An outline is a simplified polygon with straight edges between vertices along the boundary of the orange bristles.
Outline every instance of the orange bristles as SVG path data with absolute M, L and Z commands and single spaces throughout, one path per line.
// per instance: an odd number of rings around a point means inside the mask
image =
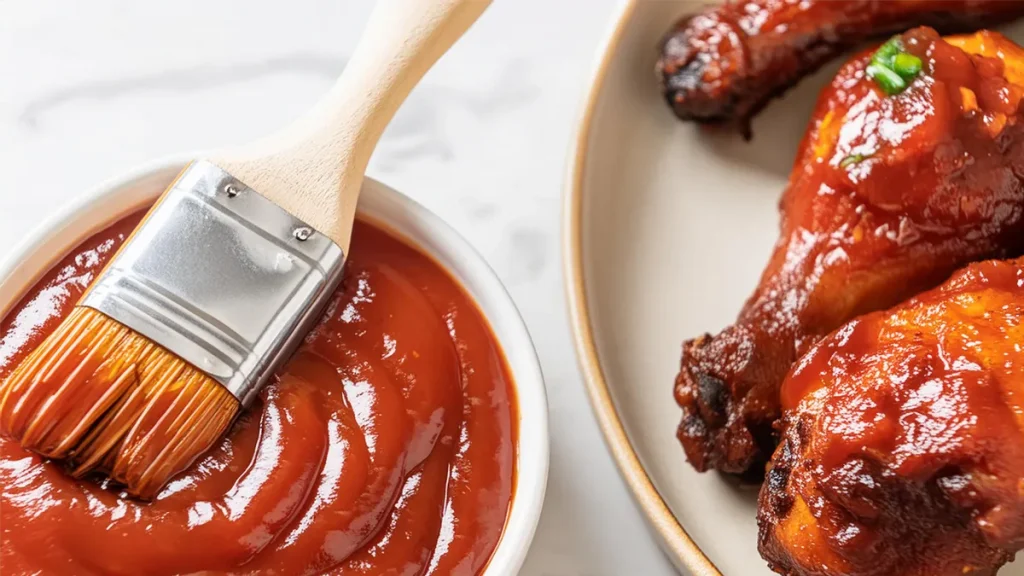
M 18 441 L 25 448 L 50 458 L 70 460 L 75 477 L 96 470 L 107 472 L 111 478 L 125 485 L 130 494 L 146 499 L 153 498 L 172 476 L 184 470 L 224 434 L 241 407 L 233 395 L 213 379 L 149 340 L 91 308 L 78 307 L 0 385 L 0 433 Z

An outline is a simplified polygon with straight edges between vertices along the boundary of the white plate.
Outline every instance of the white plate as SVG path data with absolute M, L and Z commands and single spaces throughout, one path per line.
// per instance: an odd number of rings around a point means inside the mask
M 733 321 L 740 307 L 755 285 L 777 237 L 777 204 L 819 90 L 826 85 L 842 62 L 836 61 L 769 106 L 753 123 L 754 141 L 745 143 L 737 134 L 710 134 L 694 125 L 677 121 L 663 100 L 653 73 L 659 40 L 679 16 L 700 9 L 695 0 L 631 1 L 627 3 L 604 48 L 582 116 L 567 185 L 565 256 L 569 303 L 577 348 L 594 409 L 619 468 L 670 557 L 679 568 L 697 575 L 766 576 L 772 574 L 756 551 L 756 489 L 743 488 L 714 473 L 698 474 L 687 464 L 674 434 L 681 414 L 671 395 L 683 340 L 707 332 L 714 333 Z M 1024 25 L 1003 31 L 1020 43 L 1024 38 Z M 1002 569 L 1000 576 L 1024 575 L 1024 565 Z

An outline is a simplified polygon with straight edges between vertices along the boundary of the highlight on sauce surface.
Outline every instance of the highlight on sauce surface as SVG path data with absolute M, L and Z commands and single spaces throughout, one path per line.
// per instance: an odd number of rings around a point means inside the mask
M 0 437 L 0 563 L 3 574 L 185 574 L 204 571 L 245 574 L 479 574 L 486 566 L 502 534 L 513 495 L 515 471 L 515 403 L 509 374 L 498 343 L 470 297 L 431 259 L 366 222 L 357 222 L 345 280 L 321 321 L 296 354 L 220 444 L 174 480 L 150 504 L 126 498 L 113 485 L 73 479 L 57 465 L 25 451 L 14 442 Z M 55 267 L 0 323 L 0 379 L 59 323 L 139 220 L 135 215 L 86 241 Z

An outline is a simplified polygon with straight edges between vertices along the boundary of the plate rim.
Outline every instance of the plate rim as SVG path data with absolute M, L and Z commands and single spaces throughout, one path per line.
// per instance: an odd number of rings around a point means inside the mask
M 723 576 L 721 572 L 690 536 L 663 499 L 644 468 L 626 432 L 610 393 L 600 361 L 594 338 L 584 277 L 582 245 L 583 178 L 589 150 L 592 121 L 598 99 L 603 89 L 611 59 L 617 50 L 641 0 L 625 0 L 610 31 L 602 41 L 597 61 L 588 78 L 588 87 L 572 138 L 572 144 L 564 186 L 562 250 L 563 254 L 563 271 L 573 343 L 588 397 L 604 439 L 633 498 L 656 533 L 662 548 L 678 567 L 687 569 L 697 576 Z

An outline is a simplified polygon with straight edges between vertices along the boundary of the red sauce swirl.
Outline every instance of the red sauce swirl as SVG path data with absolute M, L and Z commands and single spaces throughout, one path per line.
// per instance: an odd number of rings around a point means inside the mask
M 0 562 L 4 574 L 159 575 L 202 573 L 247 574 L 480 574 L 500 539 L 512 498 L 515 469 L 514 397 L 503 355 L 480 312 L 459 285 L 428 257 L 368 223 L 357 222 L 344 282 L 324 317 L 293 358 L 218 446 L 168 485 L 151 504 L 128 499 L 114 487 L 68 477 L 58 465 L 26 452 L 10 440 L 0 439 Z M 0 379 L 57 325 L 138 221 L 136 215 L 89 239 L 56 266 L 0 323 Z

